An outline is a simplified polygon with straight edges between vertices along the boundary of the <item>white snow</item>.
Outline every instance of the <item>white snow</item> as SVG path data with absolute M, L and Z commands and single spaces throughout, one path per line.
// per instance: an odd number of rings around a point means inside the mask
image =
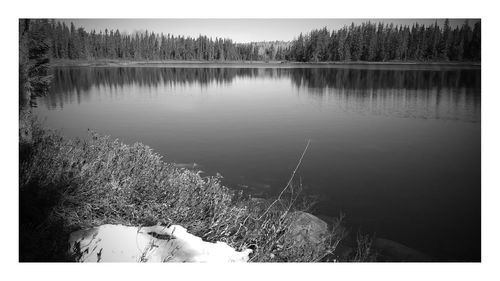
M 252 251 L 248 249 L 239 252 L 223 242 L 212 243 L 203 241 L 200 237 L 190 234 L 182 226 L 174 225 L 167 228 L 162 226 L 142 227 L 133 227 L 108 224 L 71 233 L 69 241 L 71 254 L 77 254 L 77 261 L 84 262 L 205 262 L 247 262 Z M 160 235 L 155 237 L 153 233 Z

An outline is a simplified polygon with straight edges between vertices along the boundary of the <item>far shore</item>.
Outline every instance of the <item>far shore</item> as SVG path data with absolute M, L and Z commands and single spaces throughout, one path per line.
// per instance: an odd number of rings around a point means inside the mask
M 208 61 L 186 60 L 124 60 L 118 59 L 114 60 L 108 59 L 100 59 L 96 60 L 51 60 L 51 66 L 78 66 L 103 67 L 150 66 L 158 66 L 162 67 L 179 66 L 193 67 L 202 65 L 204 67 L 270 67 L 274 68 L 278 67 L 282 68 L 299 67 L 326 67 L 347 65 L 352 66 L 403 66 L 407 65 L 422 66 L 451 67 L 481 67 L 481 62 L 460 62 L 406 61 L 390 61 L 380 62 L 358 61 L 342 61 L 320 62 L 305 62 L 283 61 Z

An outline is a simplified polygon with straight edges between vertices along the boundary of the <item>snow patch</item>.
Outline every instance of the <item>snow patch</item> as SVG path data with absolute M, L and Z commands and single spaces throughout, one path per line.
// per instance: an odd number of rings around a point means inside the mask
M 71 233 L 69 240 L 70 248 L 70 253 L 74 256 L 76 261 L 83 262 L 247 262 L 252 249 L 248 249 L 238 252 L 224 242 L 209 243 L 204 241 L 199 237 L 188 233 L 184 227 L 177 225 L 173 225 L 169 227 L 160 226 L 144 227 L 134 227 L 108 224 Z

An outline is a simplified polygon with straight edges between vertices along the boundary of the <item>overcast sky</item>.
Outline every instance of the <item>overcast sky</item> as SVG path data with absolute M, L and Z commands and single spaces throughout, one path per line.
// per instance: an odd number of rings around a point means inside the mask
M 213 38 L 218 37 L 229 38 L 237 42 L 271 41 L 278 40 L 288 41 L 293 39 L 301 33 L 306 33 L 313 29 L 321 28 L 326 26 L 329 29 L 338 29 L 353 22 L 357 24 L 368 21 L 375 22 L 393 23 L 399 25 L 411 25 L 417 22 L 420 24 L 434 24 L 436 19 L 62 19 L 67 24 L 73 22 L 77 28 L 82 26 L 88 31 L 94 30 L 98 31 L 106 29 L 120 30 L 120 32 L 132 33 L 136 31 L 153 31 L 157 33 L 180 35 L 195 37 L 199 35 L 206 35 Z M 465 19 L 450 19 L 451 26 L 462 25 Z M 445 19 L 437 19 L 438 25 L 443 25 Z M 471 26 L 479 20 L 468 20 Z

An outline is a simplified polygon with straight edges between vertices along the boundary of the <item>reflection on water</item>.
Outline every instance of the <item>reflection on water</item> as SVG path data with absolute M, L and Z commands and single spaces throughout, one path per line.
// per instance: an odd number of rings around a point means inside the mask
M 315 211 L 323 215 L 335 216 L 344 211 L 351 227 L 408 245 L 443 260 L 480 260 L 481 90 L 480 68 L 417 66 L 359 66 L 255 68 L 247 67 L 97 67 L 55 68 L 53 84 L 49 95 L 38 100 L 39 107 L 34 110 L 50 127 L 61 130 L 65 135 L 83 137 L 89 128 L 129 143 L 142 142 L 152 147 L 168 161 L 179 163 L 197 163 L 209 176 L 221 172 L 225 184 L 265 196 L 278 193 L 286 182 L 307 139 L 311 139 L 311 145 L 303 160 L 299 173 L 306 191 L 320 199 Z
M 480 120 L 480 71 L 472 69 L 426 70 L 397 70 L 375 69 L 338 68 L 182 68 L 115 67 L 111 68 L 55 68 L 54 73 L 56 80 L 52 87 L 52 92 L 46 101 L 49 108 L 63 107 L 65 103 L 75 101 L 79 103 L 89 99 L 92 87 L 114 89 L 130 85 L 141 87 L 155 87 L 164 86 L 175 87 L 196 85 L 200 88 L 231 83 L 236 79 L 289 79 L 294 87 L 318 100 L 348 110 L 353 110 L 361 113 L 420 118 L 453 119 L 476 122 Z

